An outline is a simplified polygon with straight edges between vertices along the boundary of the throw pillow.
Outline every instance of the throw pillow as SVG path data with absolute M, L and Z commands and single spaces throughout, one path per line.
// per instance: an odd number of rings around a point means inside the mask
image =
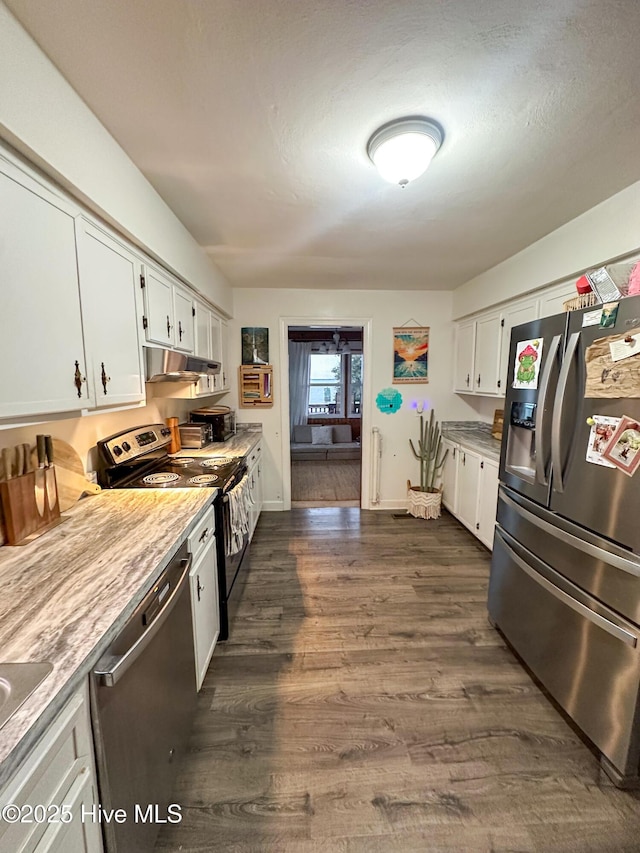
M 311 428 L 312 440 L 312 445 L 329 445 L 333 444 L 333 434 L 331 426 L 314 426 Z

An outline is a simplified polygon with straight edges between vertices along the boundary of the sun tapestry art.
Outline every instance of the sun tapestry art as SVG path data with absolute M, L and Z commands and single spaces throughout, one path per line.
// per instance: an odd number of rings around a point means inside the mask
M 393 330 L 394 344 L 393 384 L 404 383 L 428 383 L 428 359 L 429 327 L 396 327 Z

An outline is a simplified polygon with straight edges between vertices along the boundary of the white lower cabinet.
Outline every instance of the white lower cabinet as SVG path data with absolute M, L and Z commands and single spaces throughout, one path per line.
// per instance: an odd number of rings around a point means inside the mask
M 448 454 L 444 464 L 441 483 L 442 491 L 442 503 L 453 515 L 457 515 L 457 476 L 459 453 L 459 445 L 443 438 L 442 443 L 443 449 L 448 450 Z
M 461 447 L 458 465 L 458 507 L 457 516 L 460 521 L 473 532 L 476 534 L 477 512 L 479 489 L 481 458 L 479 454 Z
M 492 550 L 496 514 L 499 477 L 499 464 L 477 452 L 443 438 L 443 446 L 449 450 L 442 474 L 442 502 L 445 508 L 468 528 L 483 544 Z
M 88 682 L 68 702 L 46 731 L 15 775 L 0 792 L 0 809 L 11 803 L 20 809 L 21 821 L 14 823 L 0 822 L 0 853 L 101 853 L 103 849 L 100 823 L 92 818 L 98 808 L 97 787 L 89 713 Z
M 478 494 L 478 506 L 476 528 L 476 535 L 490 550 L 492 549 L 497 506 L 499 479 L 499 464 L 483 458 L 481 465 Z
M 250 508 L 250 515 L 249 538 L 252 539 L 262 508 L 263 497 L 262 476 L 262 453 L 260 442 L 250 453 L 246 459 L 247 465 L 247 473 L 252 500 L 252 504 Z
M 196 665 L 196 687 L 200 690 L 216 645 L 220 627 L 214 511 L 211 507 L 189 537 L 189 549 L 193 556 L 190 578 L 191 601 Z

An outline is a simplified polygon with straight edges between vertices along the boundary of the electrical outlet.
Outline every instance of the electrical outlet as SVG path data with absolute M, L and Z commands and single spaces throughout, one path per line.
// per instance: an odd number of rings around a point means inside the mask
M 98 480 L 97 473 L 96 471 L 89 471 L 86 475 L 88 481 L 94 484 L 98 484 Z

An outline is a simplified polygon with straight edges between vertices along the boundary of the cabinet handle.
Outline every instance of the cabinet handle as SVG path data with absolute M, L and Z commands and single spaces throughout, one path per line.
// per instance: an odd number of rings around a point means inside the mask
M 466 465 L 466 455 L 464 452 L 462 456 L 463 465 Z
M 478 386 L 480 386 L 481 378 L 480 373 L 478 376 L 477 382 Z
M 199 603 L 201 599 L 201 593 L 205 588 L 202 584 L 201 586 L 199 575 L 197 575 L 197 598 Z
M 79 366 L 79 362 L 75 360 L 74 384 L 77 390 L 77 394 L 78 398 L 82 398 L 82 384 L 86 381 L 86 377 L 83 377 L 80 371 Z
M 475 528 L 477 530 L 481 529 L 480 528 L 480 527 L 479 523 L 476 523 Z
M 181 321 L 180 320 L 178 324 L 179 334 L 179 341 L 183 340 L 182 339 L 183 334 L 183 330 L 181 325 Z
M 111 377 L 107 376 L 104 363 L 101 363 L 101 382 L 103 386 L 104 394 L 107 395 L 107 383 L 111 381 Z
M 167 334 L 169 339 L 171 335 L 171 329 L 172 327 L 170 323 L 170 318 L 168 314 L 167 317 Z
M 456 457 L 456 448 L 454 447 L 453 449 L 452 458 L 455 459 Z
M 198 541 L 201 542 L 203 542 L 206 538 L 208 534 L 208 527 L 207 527 L 200 536 Z
M 481 469 L 485 468 L 484 467 L 484 461 L 481 461 L 480 466 Z
M 497 383 L 497 387 L 500 388 L 501 386 L 501 380 L 498 380 Z
M 470 374 L 467 374 L 466 380 L 466 384 L 468 388 L 470 384 Z

